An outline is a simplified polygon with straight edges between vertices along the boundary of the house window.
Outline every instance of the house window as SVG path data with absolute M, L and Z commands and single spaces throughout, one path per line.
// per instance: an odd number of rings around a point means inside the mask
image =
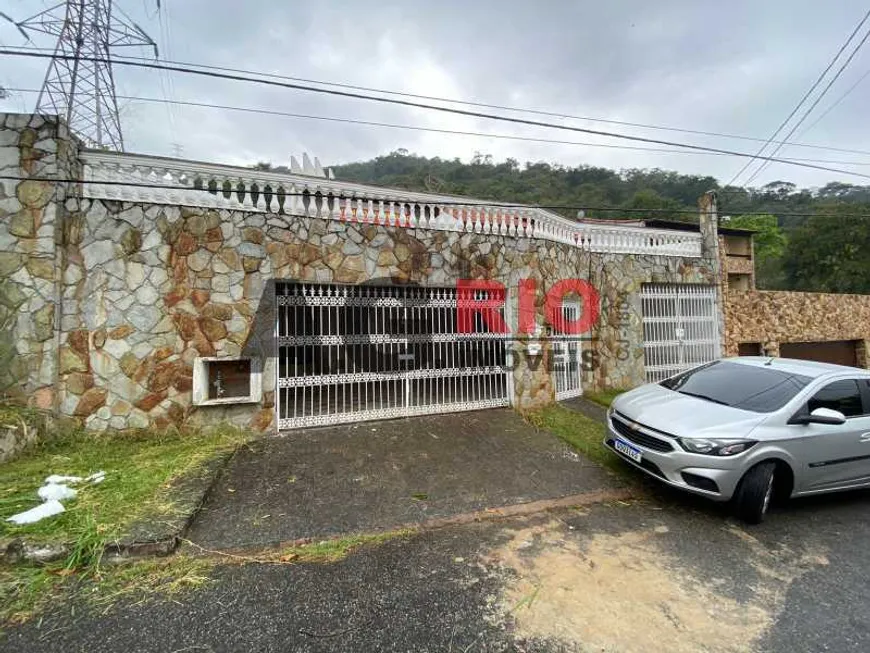
M 762 356 L 764 353 L 761 343 L 757 342 L 743 342 L 738 344 L 738 356 Z
M 198 358 L 194 365 L 193 392 L 193 404 L 198 405 L 207 405 L 260 402 L 262 378 L 256 359 L 247 358 Z

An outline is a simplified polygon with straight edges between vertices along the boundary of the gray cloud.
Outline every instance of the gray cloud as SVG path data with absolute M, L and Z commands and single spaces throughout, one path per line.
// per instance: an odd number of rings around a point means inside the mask
M 589 116 L 767 137 L 797 102 L 866 10 L 856 1 L 824 4 L 812 0 L 720 3 L 671 0 L 603 3 L 490 1 L 303 2 L 206 0 L 163 0 L 162 21 L 147 2 L 117 1 L 160 42 L 163 57 L 202 63 Z M 480 151 L 501 158 L 621 167 L 659 167 L 729 179 L 743 164 L 731 157 L 650 153 L 431 134 L 186 107 L 172 107 L 121 100 L 128 150 L 171 155 L 177 143 L 185 157 L 234 163 L 285 162 L 304 150 L 332 163 L 368 158 L 401 147 L 422 154 L 466 159 Z M 483 120 L 217 80 L 117 68 L 118 93 L 320 115 L 596 143 L 621 143 L 587 135 L 507 125 Z M 870 78 L 802 141 L 870 151 L 870 136 L 864 128 L 864 107 L 870 98 Z M 45 62 L 0 58 L 0 84 L 16 87 L 39 87 L 44 74 Z M 752 143 L 575 121 L 580 126 L 750 151 L 758 147 Z M 820 185 L 834 178 L 861 184 L 861 178 L 772 164 L 755 183 L 786 178 L 803 185 Z M 862 51 L 821 107 L 826 107 L 867 70 L 870 54 Z M 870 157 L 791 147 L 782 152 L 787 156 L 868 162 Z M 0 109 L 19 111 L 36 100 L 30 94 L 0 101 Z M 11 46 L 21 43 L 13 27 L 0 24 L 0 42 Z M 18 1 L 6 10 L 20 17 L 39 3 Z M 852 167 L 870 174 L 870 167 Z

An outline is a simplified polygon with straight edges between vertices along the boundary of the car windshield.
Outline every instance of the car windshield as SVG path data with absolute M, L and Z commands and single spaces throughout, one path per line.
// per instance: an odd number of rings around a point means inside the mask
M 811 381 L 811 377 L 790 373 L 767 367 L 761 367 L 723 361 L 716 361 L 662 381 L 661 385 L 671 390 L 717 403 L 754 412 L 765 413 L 777 410 L 783 406 Z

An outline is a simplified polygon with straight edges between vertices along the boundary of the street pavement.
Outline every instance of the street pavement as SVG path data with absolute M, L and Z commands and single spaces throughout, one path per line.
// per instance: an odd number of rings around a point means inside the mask
M 662 488 L 644 499 L 438 529 L 360 549 L 338 562 L 294 565 L 231 564 L 215 567 L 210 583 L 181 595 L 121 603 L 103 615 L 81 602 L 61 604 L 41 619 L 6 631 L 0 649 L 22 653 L 30 651 L 511 651 L 707 651 L 842 652 L 870 650 L 870 584 L 870 492 L 860 492 L 794 502 L 774 512 L 763 525 L 748 528 L 730 518 L 725 508 Z

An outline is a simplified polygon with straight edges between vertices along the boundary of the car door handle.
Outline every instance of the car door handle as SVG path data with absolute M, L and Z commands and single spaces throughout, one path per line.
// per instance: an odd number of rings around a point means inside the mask
M 861 434 L 859 440 L 862 443 L 870 443 L 870 432 L 866 432 L 866 433 Z

